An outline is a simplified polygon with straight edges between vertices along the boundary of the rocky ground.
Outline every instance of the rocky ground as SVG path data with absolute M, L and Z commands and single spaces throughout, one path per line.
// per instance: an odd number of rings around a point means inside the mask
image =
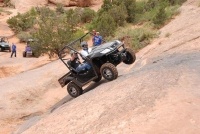
M 155 39 L 151 44 L 140 51 L 136 54 L 137 58 L 136 63 L 130 66 L 123 64 L 118 65 L 119 76 L 116 80 L 109 82 L 103 79 L 98 83 L 92 83 L 85 89 L 85 93 L 79 97 L 74 99 L 68 95 L 65 88 L 61 88 L 57 81 L 67 70 L 65 66 L 58 60 L 50 61 L 46 57 L 34 58 L 23 58 L 20 54 L 24 48 L 24 44 L 17 43 L 19 50 L 17 58 L 9 58 L 10 53 L 0 53 L 0 66 L 1 70 L 0 81 L 0 133 L 29 134 L 47 134 L 51 133 L 56 134 L 64 134 L 68 133 L 73 134 L 95 134 L 116 133 L 149 134 L 200 134 L 200 106 L 198 105 L 200 101 L 200 46 L 200 10 L 198 1 L 188 0 L 180 9 L 180 15 L 176 16 L 171 22 L 160 30 L 161 34 L 159 38 Z M 17 42 L 17 39 L 11 38 L 12 42 Z

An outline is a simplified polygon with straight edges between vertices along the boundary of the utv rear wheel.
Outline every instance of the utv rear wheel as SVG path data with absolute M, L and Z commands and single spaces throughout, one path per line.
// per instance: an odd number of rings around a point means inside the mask
M 126 50 L 126 60 L 122 61 L 126 64 L 131 64 L 135 62 L 136 58 L 135 54 L 132 49 L 128 48 Z
M 117 78 L 118 77 L 118 73 L 117 69 L 113 64 L 109 63 L 106 63 L 102 65 L 100 69 L 101 75 L 107 80 L 111 81 Z
M 82 88 L 81 88 L 74 83 L 72 82 L 70 82 L 67 87 L 67 90 L 70 96 L 75 97 L 73 98 L 77 97 L 83 93 L 83 92 Z
M 24 50 L 23 55 L 23 57 L 26 57 L 26 52 Z

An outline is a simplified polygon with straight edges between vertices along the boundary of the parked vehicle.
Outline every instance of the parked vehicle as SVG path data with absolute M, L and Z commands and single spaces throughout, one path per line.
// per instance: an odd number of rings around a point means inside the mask
M 32 42 L 34 41 L 31 39 L 29 39 L 26 44 L 28 45 L 25 47 L 25 51 L 23 51 L 23 57 L 34 57 L 35 56 L 33 50 L 30 45 L 31 41 Z
M 11 46 L 10 45 L 7 37 L 0 37 L 0 51 L 6 51 L 6 50 L 10 52 L 11 52 Z
M 118 71 L 116 67 L 116 66 L 122 62 L 126 64 L 132 64 L 135 62 L 136 58 L 135 54 L 132 49 L 128 48 L 125 48 L 125 47 L 124 43 L 118 40 L 114 40 L 109 42 L 103 43 L 102 45 L 94 47 L 92 49 L 88 56 L 86 57 L 85 61 L 89 63 L 92 67 L 91 69 L 81 72 L 76 72 L 74 68 L 73 68 L 68 64 L 69 58 L 65 58 L 66 52 L 70 52 L 71 50 L 75 51 L 79 56 L 80 54 L 76 48 L 77 48 L 77 44 L 81 45 L 80 44 L 88 34 L 92 34 L 90 33 L 86 33 L 86 34 L 74 41 L 68 44 L 60 51 L 59 56 L 60 60 L 64 63 L 69 70 L 69 72 L 68 72 L 58 80 L 61 86 L 63 87 L 67 84 L 67 90 L 69 94 L 73 97 L 77 97 L 83 93 L 83 86 L 92 81 L 97 82 L 99 82 L 102 78 L 102 77 L 109 81 L 115 80 L 118 76 Z

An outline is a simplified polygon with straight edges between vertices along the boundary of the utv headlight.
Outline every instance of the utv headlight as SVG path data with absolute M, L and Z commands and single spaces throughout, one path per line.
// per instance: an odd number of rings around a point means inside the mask
M 105 54 L 111 51 L 110 49 L 106 49 L 101 52 L 99 52 Z

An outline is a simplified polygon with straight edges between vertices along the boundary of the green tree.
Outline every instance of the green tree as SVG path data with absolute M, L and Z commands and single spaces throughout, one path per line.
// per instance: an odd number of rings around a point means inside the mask
M 8 19 L 7 22 L 10 28 L 16 32 L 17 33 L 21 31 L 25 31 L 30 28 L 32 28 L 35 23 L 36 16 L 37 14 L 34 8 L 31 9 L 31 10 L 23 14 L 19 13 L 15 16 Z
M 69 25 L 71 29 L 71 30 L 76 29 L 77 25 L 79 24 L 81 20 L 79 12 L 75 12 L 79 10 L 69 9 L 66 13 L 67 22 Z
M 124 3 L 127 10 L 128 16 L 127 18 L 127 22 L 134 22 L 135 18 L 136 3 L 136 0 L 124 0 Z
M 107 11 L 112 7 L 112 3 L 111 0 L 104 0 L 103 3 L 103 5 L 101 7 L 103 11 Z
M 57 12 L 62 14 L 63 13 L 65 12 L 64 7 L 64 5 L 59 3 L 56 5 L 56 10 Z
M 91 22 L 96 15 L 96 12 L 93 10 L 89 8 L 85 8 L 82 14 L 81 15 L 81 21 L 84 23 Z
M 118 26 L 123 26 L 125 24 L 127 16 L 127 11 L 125 6 L 123 3 L 119 5 L 120 6 L 115 5 L 109 10 L 109 14 L 111 15 Z M 117 16 L 116 14 L 117 12 Z
M 117 27 L 115 22 L 112 16 L 111 17 L 108 13 L 104 13 L 97 19 L 96 26 L 96 30 L 100 32 L 100 34 L 104 37 L 112 36 L 116 30 Z
M 68 24 L 68 22 L 67 18 L 62 16 L 63 15 L 57 15 L 54 11 L 47 8 L 40 10 L 40 16 L 38 17 L 37 26 L 37 30 L 33 33 L 31 34 L 34 40 L 35 40 L 31 45 L 33 48 L 36 55 L 48 54 L 50 58 L 56 56 L 54 55 L 58 55 L 59 51 L 64 45 L 68 43 L 74 39 L 77 32 L 77 29 L 70 29 L 72 28 L 70 24 Z
M 165 20 L 167 19 L 167 15 L 165 11 L 165 8 L 162 6 L 160 6 L 157 11 L 155 16 L 153 18 L 153 23 L 159 26 L 163 24 L 164 24 Z

